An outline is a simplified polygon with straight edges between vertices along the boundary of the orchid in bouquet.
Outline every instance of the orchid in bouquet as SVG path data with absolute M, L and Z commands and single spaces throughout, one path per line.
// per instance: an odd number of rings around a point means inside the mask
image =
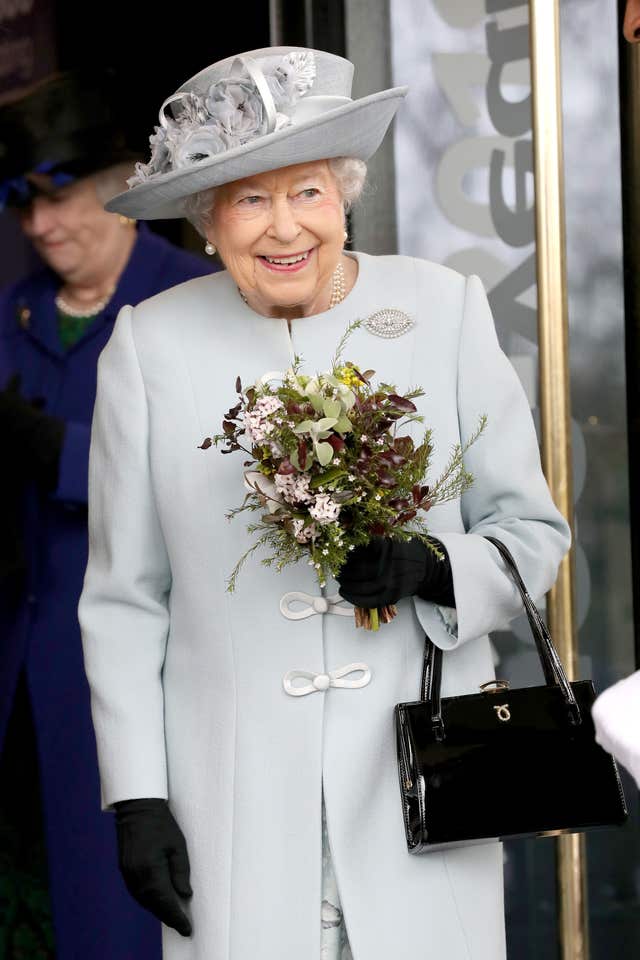
M 425 393 L 420 387 L 399 395 L 394 385 L 373 381 L 375 372 L 341 360 L 347 338 L 363 321 L 351 323 L 339 343 L 329 371 L 308 375 L 301 372 L 302 360 L 298 355 L 285 373 L 268 373 L 244 391 L 239 376 L 236 381 L 237 403 L 224 414 L 221 433 L 203 440 L 201 450 L 220 445 L 222 454 L 244 451 L 251 458 L 244 461 L 244 482 L 248 492 L 242 504 L 226 513 L 229 520 L 245 510 L 262 514 L 246 528 L 257 539 L 237 563 L 228 580 L 228 590 L 233 591 L 242 565 L 253 552 L 264 547 L 270 553 L 261 562 L 278 570 L 303 558 L 314 568 L 319 585 L 324 588 L 328 574 L 336 576 L 352 550 L 379 535 L 404 540 L 418 538 L 440 557 L 441 553 L 430 538 L 422 515 L 434 506 L 458 497 L 473 483 L 473 477 L 464 467 L 463 454 L 483 431 L 487 417 L 481 416 L 476 430 L 464 446 L 455 445 L 442 475 L 429 485 L 425 481 L 432 453 L 431 430 L 427 428 L 419 444 L 400 430 L 413 422 L 424 422 L 413 401 Z M 371 610 L 356 609 L 356 624 L 372 630 L 394 618 L 395 606 Z

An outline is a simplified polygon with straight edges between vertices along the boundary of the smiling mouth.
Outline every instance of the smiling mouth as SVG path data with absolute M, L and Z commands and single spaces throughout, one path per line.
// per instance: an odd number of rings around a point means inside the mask
M 300 253 L 292 254 L 288 256 L 273 257 L 266 255 L 258 255 L 258 259 L 271 269 L 290 270 L 294 268 L 299 268 L 305 264 L 309 259 L 314 249 L 313 248 Z

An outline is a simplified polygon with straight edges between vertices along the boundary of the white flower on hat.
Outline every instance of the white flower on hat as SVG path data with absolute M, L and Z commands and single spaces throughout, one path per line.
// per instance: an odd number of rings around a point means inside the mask
M 316 75 L 315 60 L 311 51 L 303 52 L 293 52 L 285 56 L 270 73 L 265 70 L 266 79 L 277 107 L 285 108 L 294 106 L 298 99 L 310 90 Z
M 155 170 L 163 168 L 170 158 L 170 152 L 168 146 L 168 130 L 162 127 L 156 126 L 154 134 L 149 139 L 152 150 L 149 166 Z
M 137 185 L 142 183 L 148 179 L 152 172 L 150 164 L 144 164 L 139 161 L 134 165 L 135 173 L 131 177 L 126 179 L 126 183 L 130 189 Z
M 183 168 L 208 159 L 228 149 L 228 142 L 216 125 L 206 124 L 202 126 L 196 126 L 191 129 L 181 130 L 179 135 L 169 142 L 172 168 L 177 169 Z
M 232 78 L 218 80 L 211 85 L 204 103 L 213 121 L 218 124 L 222 134 L 239 145 L 264 132 L 266 125 L 263 103 L 253 84 L 249 81 Z
M 202 98 L 193 92 L 185 92 L 175 95 L 175 99 L 172 97 L 170 102 L 174 103 L 173 111 L 176 123 L 192 125 L 207 123 L 208 117 L 206 106 Z
M 285 127 L 289 126 L 292 122 L 290 117 L 283 113 L 277 112 L 276 115 L 275 132 Z
M 136 161 L 135 168 L 135 175 L 128 179 L 127 182 L 130 187 L 149 178 L 153 174 L 164 170 L 169 164 L 171 155 L 168 143 L 168 129 L 158 126 L 154 126 L 154 133 L 150 136 L 149 141 L 151 148 L 151 156 L 147 165 Z

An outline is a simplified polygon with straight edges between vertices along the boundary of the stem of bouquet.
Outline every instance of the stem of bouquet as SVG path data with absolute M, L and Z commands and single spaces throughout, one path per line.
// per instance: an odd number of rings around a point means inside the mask
M 395 605 L 391 604 L 376 608 L 367 608 L 355 607 L 355 619 L 356 627 L 362 627 L 368 630 L 377 631 L 380 627 L 380 623 L 389 623 L 397 614 L 397 609 Z

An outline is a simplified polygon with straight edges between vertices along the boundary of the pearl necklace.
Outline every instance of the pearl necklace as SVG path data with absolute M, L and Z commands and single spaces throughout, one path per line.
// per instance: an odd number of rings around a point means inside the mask
M 115 284 L 110 289 L 105 297 L 100 301 L 95 303 L 89 308 L 78 308 L 70 306 L 59 293 L 55 298 L 55 303 L 58 310 L 68 316 L 76 318 L 85 317 L 92 317 L 102 312 L 110 301 L 115 291 Z
M 341 260 L 337 266 L 332 277 L 332 291 L 328 309 L 332 308 L 341 302 L 346 297 L 346 290 L 344 268 Z
M 332 276 L 332 286 L 328 309 L 332 308 L 339 304 L 346 297 L 346 286 L 344 268 L 342 261 L 340 261 L 337 266 Z M 238 291 L 243 301 L 248 304 L 247 298 L 242 290 L 238 287 Z

